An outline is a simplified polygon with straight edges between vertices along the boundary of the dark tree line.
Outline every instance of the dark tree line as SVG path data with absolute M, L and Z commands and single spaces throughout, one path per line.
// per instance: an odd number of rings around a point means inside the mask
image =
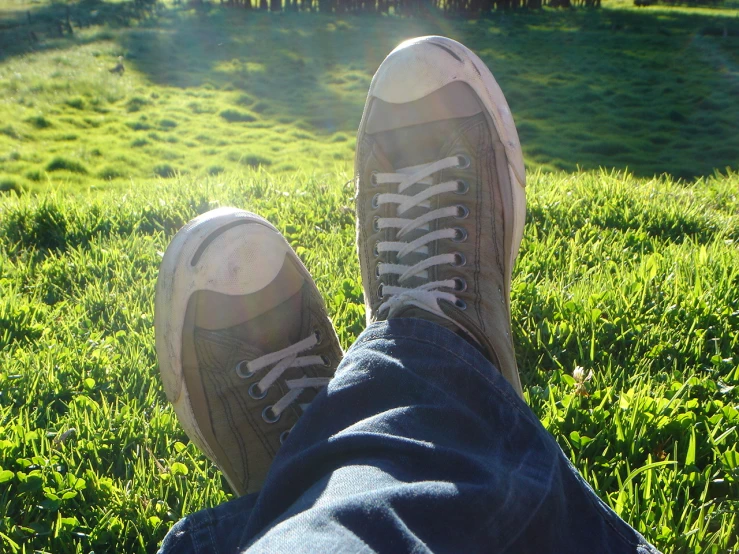
M 405 15 L 419 15 L 429 11 L 439 11 L 450 15 L 477 16 L 497 10 L 524 9 L 538 9 L 544 6 L 561 7 L 583 6 L 588 7 L 600 7 L 602 0 L 220 0 L 224 4 L 242 7 L 246 9 L 257 9 L 275 11 L 315 11 L 325 13 L 371 13 Z

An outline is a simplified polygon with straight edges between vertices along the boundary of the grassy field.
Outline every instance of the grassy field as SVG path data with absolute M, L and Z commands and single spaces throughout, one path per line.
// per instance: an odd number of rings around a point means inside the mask
M 390 49 L 405 38 L 425 34 L 444 34 L 464 41 L 489 64 L 506 93 L 516 117 L 528 166 L 570 171 L 604 166 L 627 169 L 639 177 L 665 173 L 688 179 L 736 166 L 739 159 L 739 104 L 735 100 L 739 87 L 738 10 L 719 10 L 693 15 L 683 10 L 609 10 L 515 15 L 507 14 L 478 21 L 423 20 L 255 14 L 237 10 L 171 10 L 146 16 L 139 26 L 118 28 L 121 20 L 131 17 L 123 4 L 94 4 L 71 8 L 71 21 L 85 25 L 70 38 L 55 38 L 45 22 L 53 16 L 64 17 L 63 5 L 40 8 L 27 26 L 25 11 L 6 10 L 6 25 L 19 21 L 25 25 L 0 32 L 0 188 L 44 190 L 51 180 L 82 189 L 113 185 L 122 188 L 146 178 L 186 175 L 197 177 L 261 166 L 275 172 L 346 169 L 353 154 L 355 133 L 371 75 Z M 126 73 L 122 77 L 108 72 L 123 55 Z M 90 6 L 109 24 L 103 27 L 92 25 Z M 35 29 L 42 42 L 29 43 L 28 29 Z
M 263 214 L 282 230 L 315 277 L 346 348 L 365 326 L 359 272 L 355 257 L 351 167 L 356 129 L 370 77 L 385 54 L 402 38 L 437 32 L 466 42 L 488 62 L 509 97 L 519 128 L 530 173 L 527 228 L 513 283 L 514 332 L 527 401 L 600 496 L 665 553 L 739 553 L 739 181 L 738 30 L 736 10 L 629 9 L 501 15 L 481 21 L 248 14 L 238 11 L 169 9 L 137 15 L 128 4 L 71 4 L 74 37 L 55 37 L 45 25 L 66 11 L 63 5 L 34 4 L 31 25 L 38 42 L 13 23 L 26 18 L 26 4 L 8 1 L 0 5 L 0 190 L 0 293 L 0 552 L 153 552 L 172 523 L 187 513 L 229 499 L 228 489 L 213 466 L 187 441 L 165 399 L 158 376 L 153 343 L 153 288 L 161 255 L 175 231 L 190 218 L 219 205 L 235 205 Z M 123 54 L 124 75 L 108 72 Z

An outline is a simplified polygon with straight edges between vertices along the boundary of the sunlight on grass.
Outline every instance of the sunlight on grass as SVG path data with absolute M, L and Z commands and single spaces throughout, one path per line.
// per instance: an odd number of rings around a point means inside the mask
M 736 95 L 737 41 L 701 33 L 715 25 L 737 26 L 733 18 L 694 15 L 683 10 L 608 10 L 562 13 L 502 15 L 479 21 L 428 21 L 393 18 L 363 18 L 362 32 L 357 32 L 355 20 L 295 14 L 277 15 L 213 9 L 200 12 L 173 9 L 136 27 L 106 30 L 80 29 L 73 40 L 51 42 L 48 49 L 22 57 L 6 57 L 0 66 L 0 175 L 22 189 L 41 190 L 49 179 L 80 189 L 110 187 L 163 174 L 155 166 L 167 162 L 174 170 L 165 174 L 208 175 L 213 167 L 237 170 L 245 156 L 280 170 L 332 170 L 337 163 L 348 169 L 353 155 L 354 138 L 339 147 L 335 135 L 354 135 L 372 72 L 390 49 L 409 36 L 443 32 L 468 44 L 489 64 L 507 94 L 518 124 L 527 165 L 551 170 L 606 167 L 626 168 L 642 176 L 665 173 L 684 178 L 711 174 L 715 168 L 735 167 L 739 158 L 739 105 L 731 99 Z M 57 155 L 86 168 L 87 172 L 47 171 L 48 165 Z M 119 55 L 124 55 L 124 75 L 109 73 Z M 277 130 L 284 124 L 308 132 L 303 137 Z
M 45 38 L 32 53 L 8 34 L 0 38 L 0 495 L 0 551 L 105 552 L 152 552 L 172 524 L 183 515 L 231 498 L 217 470 L 186 438 L 165 398 L 159 380 L 153 344 L 153 290 L 159 263 L 170 238 L 188 220 L 217 206 L 231 205 L 259 212 L 283 232 L 314 276 L 345 348 L 364 329 L 364 307 L 355 250 L 352 166 L 356 130 L 371 76 L 385 55 L 404 38 L 440 32 L 467 43 L 490 65 L 509 99 L 520 133 L 529 170 L 527 226 L 512 286 L 515 343 L 528 403 L 602 499 L 664 552 L 728 554 L 739 549 L 739 296 L 739 149 L 737 88 L 738 46 L 736 34 L 715 33 L 737 29 L 736 9 L 630 8 L 614 0 L 604 10 L 501 14 L 480 21 L 264 14 L 238 10 L 173 8 L 142 18 L 137 25 L 80 25 L 73 38 Z M 0 0 L 0 21 L 26 17 L 27 3 Z M 95 3 L 102 15 L 129 18 L 128 3 Z M 60 5 L 38 2 L 33 17 L 65 9 Z M 124 74 L 109 71 L 123 55 Z

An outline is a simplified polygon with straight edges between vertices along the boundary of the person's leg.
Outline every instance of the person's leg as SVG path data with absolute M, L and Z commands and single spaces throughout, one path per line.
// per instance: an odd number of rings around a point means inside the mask
M 250 552 L 386 552 L 637 553 L 656 552 L 644 539 L 603 504 L 573 468 L 554 440 L 493 365 L 464 339 L 432 322 L 402 317 L 371 325 L 346 354 L 326 392 L 318 396 L 278 454 L 239 543 Z
M 510 277 L 521 239 L 525 209 L 523 165 L 515 127 L 503 95 L 485 65 L 461 44 L 441 37 L 427 37 L 403 44 L 386 59 L 373 80 L 359 133 L 356 170 L 358 247 L 369 322 L 374 322 L 351 349 L 326 392 L 320 393 L 279 452 L 254 506 L 239 519 L 244 531 L 219 544 L 224 552 L 250 548 L 256 551 L 348 551 L 627 552 L 652 551 L 638 534 L 606 508 L 582 480 L 522 400 L 510 328 Z M 179 545 L 190 544 L 187 531 L 175 535 Z M 239 503 L 228 503 L 219 513 L 240 511 Z M 193 521 L 208 521 L 213 511 L 193 515 Z

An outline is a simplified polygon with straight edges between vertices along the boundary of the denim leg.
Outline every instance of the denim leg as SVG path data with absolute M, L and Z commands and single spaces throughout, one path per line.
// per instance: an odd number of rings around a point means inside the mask
M 300 420 L 279 453 L 238 540 L 229 544 L 230 551 L 279 552 L 375 552 L 616 553 L 653 553 L 657 551 L 601 502 L 564 456 L 558 445 L 498 372 L 473 346 L 444 328 L 420 319 L 396 319 L 371 325 L 350 349 L 327 390 L 317 397 Z
M 645 553 L 657 551 L 607 507 L 586 484 L 536 417 L 497 371 L 475 348 L 453 333 L 431 322 L 417 319 L 395 319 L 370 326 L 350 349 L 325 394 L 318 397 L 297 425 L 276 459 L 248 522 L 242 542 L 256 552 L 427 552 Z

